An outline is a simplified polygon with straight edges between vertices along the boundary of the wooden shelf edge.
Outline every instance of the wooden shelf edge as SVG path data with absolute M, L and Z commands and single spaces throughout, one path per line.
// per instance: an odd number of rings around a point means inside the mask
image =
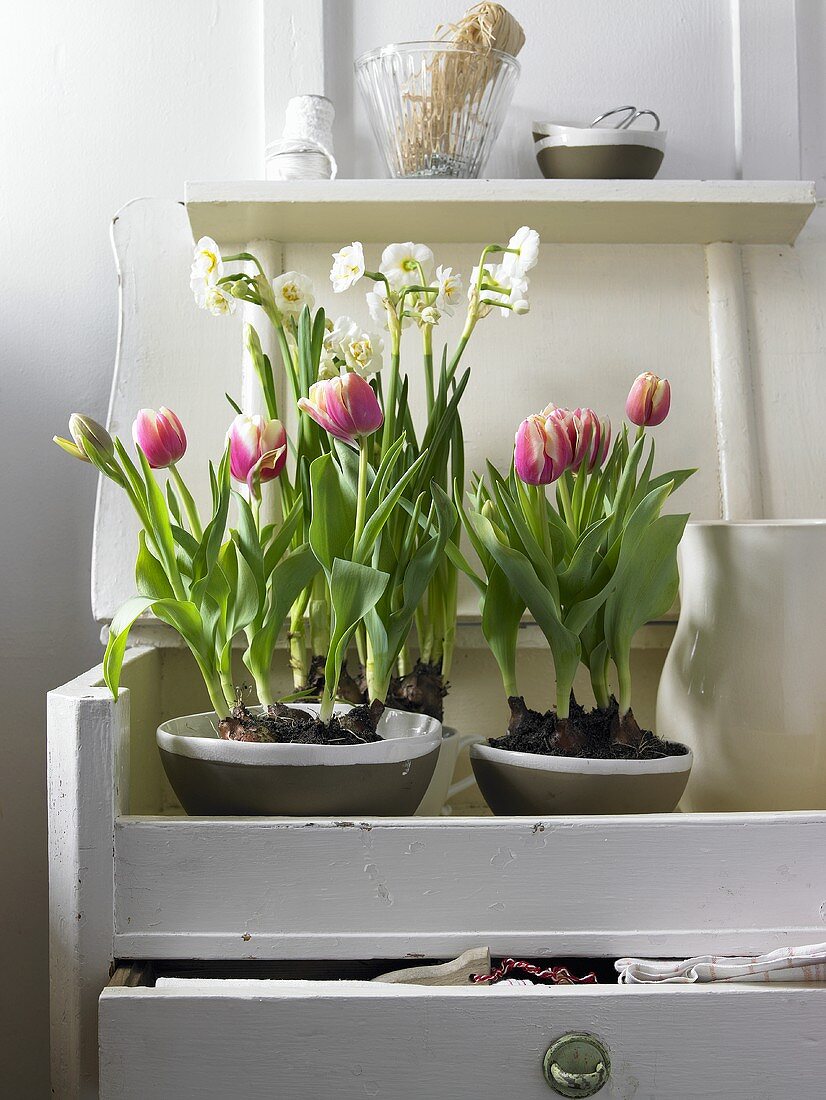
M 185 188 L 187 210 L 195 239 L 207 234 L 226 244 L 266 238 L 286 243 L 333 243 L 346 237 L 371 242 L 385 241 L 408 232 L 430 241 L 463 243 L 498 237 L 526 221 L 538 230 L 545 243 L 639 243 L 706 244 L 721 240 L 742 243 L 791 244 L 796 239 L 816 204 L 814 183 L 806 181 L 666 180 L 373 180 L 189 182 Z

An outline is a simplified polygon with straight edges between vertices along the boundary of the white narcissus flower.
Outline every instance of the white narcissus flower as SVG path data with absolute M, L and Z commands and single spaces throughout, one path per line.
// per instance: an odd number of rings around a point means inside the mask
M 441 318 L 441 311 L 434 305 L 426 305 L 419 311 L 419 319 L 422 324 L 427 325 L 434 326 L 438 324 Z
M 374 289 L 366 294 L 366 300 L 371 319 L 375 324 L 387 328 L 388 326 L 388 320 L 386 303 L 387 299 L 386 285 L 382 282 L 377 282 Z
M 508 273 L 524 275 L 538 263 L 540 238 L 536 231 L 526 226 L 522 226 L 509 240 L 508 248 L 518 251 L 504 253 L 501 267 Z
M 315 302 L 313 283 L 308 276 L 291 270 L 275 278 L 272 282 L 273 293 L 277 309 L 286 316 L 298 316 L 306 304 L 311 310 Z
M 429 285 L 434 261 L 433 253 L 427 245 L 410 242 L 389 244 L 384 250 L 379 269 L 387 278 L 394 289 L 417 284 Z
M 211 237 L 204 236 L 198 240 L 195 248 L 190 280 L 193 291 L 196 283 L 205 282 L 209 284 L 214 284 L 223 276 L 223 264 L 219 247 Z
M 439 265 L 435 272 L 435 280 L 431 285 L 437 287 L 439 292 L 433 303 L 443 313 L 452 316 L 454 312 L 454 308 L 461 301 L 462 293 L 462 277 L 460 273 L 454 274 L 452 268 Z
M 389 329 L 388 310 L 388 297 L 386 285 L 381 280 L 375 283 L 375 289 L 366 294 L 366 300 L 371 319 L 374 324 L 384 329 Z M 401 329 L 407 328 L 411 323 L 411 317 L 403 317 L 401 321 Z M 391 298 L 391 304 L 395 299 L 395 294 Z
M 201 280 L 199 284 L 193 287 L 197 304 L 201 308 L 206 309 L 215 316 L 229 315 L 235 312 L 237 301 L 225 286 L 213 285 Z
M 524 274 L 517 273 L 508 273 L 501 264 L 494 272 L 494 277 L 500 289 L 496 293 L 501 293 L 505 301 L 507 301 L 511 308 L 500 308 L 501 315 L 508 317 L 513 311 L 524 316 L 529 310 L 528 296 L 529 280 Z M 517 302 L 519 306 L 519 310 L 514 309 Z
M 377 334 L 360 331 L 357 326 L 344 337 L 341 342 L 340 347 L 348 368 L 363 377 L 381 370 L 383 366 L 382 356 L 384 348 L 383 339 Z
M 356 241 L 333 254 L 333 264 L 330 274 L 330 279 L 335 293 L 339 293 L 345 291 L 351 287 L 364 275 L 365 267 L 363 248 L 361 242 Z

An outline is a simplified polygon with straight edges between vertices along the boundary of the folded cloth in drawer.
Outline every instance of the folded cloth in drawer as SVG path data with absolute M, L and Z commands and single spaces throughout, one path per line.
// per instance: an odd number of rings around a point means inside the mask
M 619 984 L 694 983 L 717 982 L 826 982 L 826 942 L 813 945 L 779 949 L 763 955 L 742 957 L 705 955 L 681 961 L 624 958 L 615 962 Z

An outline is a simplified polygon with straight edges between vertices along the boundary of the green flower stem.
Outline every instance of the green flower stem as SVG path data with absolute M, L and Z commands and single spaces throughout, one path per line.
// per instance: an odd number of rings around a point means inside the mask
M 254 675 L 254 679 L 258 701 L 263 706 L 268 706 L 275 701 L 269 681 L 269 677 L 259 673 Z
M 330 632 L 329 628 L 330 614 L 326 581 L 324 574 L 320 571 L 312 582 L 311 593 L 308 605 L 308 618 L 310 634 L 310 647 L 312 656 L 323 656 L 328 652 L 330 639 Z
M 589 666 L 592 688 L 597 706 L 602 709 L 609 707 L 610 693 L 608 683 L 608 661 L 607 652 L 599 654 L 595 651 L 592 655 Z M 605 649 L 601 645 L 598 649 Z
M 245 261 L 252 262 L 256 267 L 260 275 L 266 278 L 265 273 L 258 259 L 252 253 L 245 252 L 222 257 L 224 262 L 240 262 Z
M 424 325 L 422 329 L 423 357 L 427 407 L 428 415 L 432 413 L 434 397 L 433 359 L 432 336 L 432 325 Z
M 235 701 L 234 689 L 231 689 L 228 696 L 225 692 L 221 678 L 215 668 L 210 664 L 206 663 L 199 653 L 190 644 L 189 649 L 193 654 L 200 671 L 210 699 L 211 704 L 219 719 L 225 717 L 230 712 Z
M 619 715 L 622 719 L 631 708 L 631 684 L 630 653 L 624 654 L 615 656 L 615 664 L 617 672 L 619 700 Z
M 203 536 L 203 529 L 196 504 L 175 463 L 170 468 L 171 475 L 180 494 L 189 522 L 192 535 L 200 542 Z
M 231 700 L 234 705 L 235 691 L 232 675 L 230 669 L 222 668 L 220 678 L 223 694 L 227 701 Z
M 547 499 L 543 485 L 536 485 L 529 488 L 531 493 L 535 523 L 535 535 L 549 562 L 553 567 L 553 557 L 547 513 Z
M 558 484 L 559 492 L 565 520 L 571 531 L 576 535 L 577 529 L 572 504 L 569 485 L 567 479 L 567 470 L 559 479 Z
M 369 463 L 368 458 L 368 445 L 365 437 L 359 437 L 359 459 L 358 482 L 356 513 L 353 546 L 354 555 L 363 531 L 366 518 L 367 476 Z
M 558 681 L 557 682 L 557 700 L 556 709 L 558 718 L 564 720 L 569 717 L 570 701 L 570 697 L 572 686 L 572 682 L 565 684 Z
M 296 691 L 302 690 L 306 687 L 308 672 L 308 667 L 306 649 L 306 638 L 305 615 L 310 595 L 310 589 L 305 589 L 299 596 L 291 608 L 289 623 L 289 648 L 290 658 L 289 662 L 293 673 L 293 680 Z
M 476 323 L 476 316 L 472 320 L 469 318 L 465 328 L 459 340 L 455 351 L 450 361 L 447 371 L 447 379 L 448 383 L 452 382 L 459 365 L 462 355 L 469 341 L 471 335 Z
M 397 673 L 399 677 L 403 677 L 409 674 L 412 668 L 412 662 L 409 645 L 406 640 L 402 646 L 397 659 Z
M 390 447 L 395 440 L 396 433 L 397 405 L 397 394 L 399 378 L 400 354 L 400 333 L 394 334 L 391 352 L 391 358 L 385 407 L 385 420 L 382 434 L 381 459 L 385 456 Z

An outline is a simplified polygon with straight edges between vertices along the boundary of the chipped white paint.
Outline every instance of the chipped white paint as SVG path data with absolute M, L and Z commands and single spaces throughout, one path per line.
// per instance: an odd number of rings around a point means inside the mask
M 113 829 L 115 817 L 124 811 L 129 801 L 129 697 L 125 692 L 116 704 L 107 689 L 101 687 L 99 668 L 48 694 L 48 776 L 50 899 L 49 938 L 52 1085 L 55 1095 L 64 1098 L 90 1098 L 96 1095 L 97 1068 L 96 1005 L 101 986 L 106 982 L 112 960 Z M 127 660 L 131 664 L 156 655 L 133 649 Z
M 244 1100 L 268 1100 L 272 1097 L 404 1100 L 500 1100 L 504 1095 L 526 1100 L 545 1100 L 552 1095 L 542 1076 L 542 1059 L 551 1042 L 567 1032 L 591 1032 L 607 1046 L 611 1061 L 611 1077 L 599 1094 L 609 1100 L 714 1100 L 753 1100 L 757 1097 L 821 1100 L 826 1072 L 826 1042 L 822 1027 L 826 1004 L 826 987 L 599 986 L 505 989 L 432 988 L 350 981 L 216 981 L 194 979 L 152 988 L 110 987 L 101 996 L 101 1100 L 146 1100 L 151 1097 L 202 1100 L 239 1096 L 240 1081 Z
M 409 819 L 360 822 L 259 820 L 121 819 L 116 828 L 115 944 L 118 958 L 392 958 L 406 955 L 451 956 L 482 942 L 495 954 L 560 955 L 628 955 L 647 951 L 668 956 L 764 950 L 823 939 L 822 849 L 826 839 L 826 814 L 792 815 L 675 815 L 615 818 Z M 639 867 L 658 868 L 646 881 L 645 904 L 640 900 Z

